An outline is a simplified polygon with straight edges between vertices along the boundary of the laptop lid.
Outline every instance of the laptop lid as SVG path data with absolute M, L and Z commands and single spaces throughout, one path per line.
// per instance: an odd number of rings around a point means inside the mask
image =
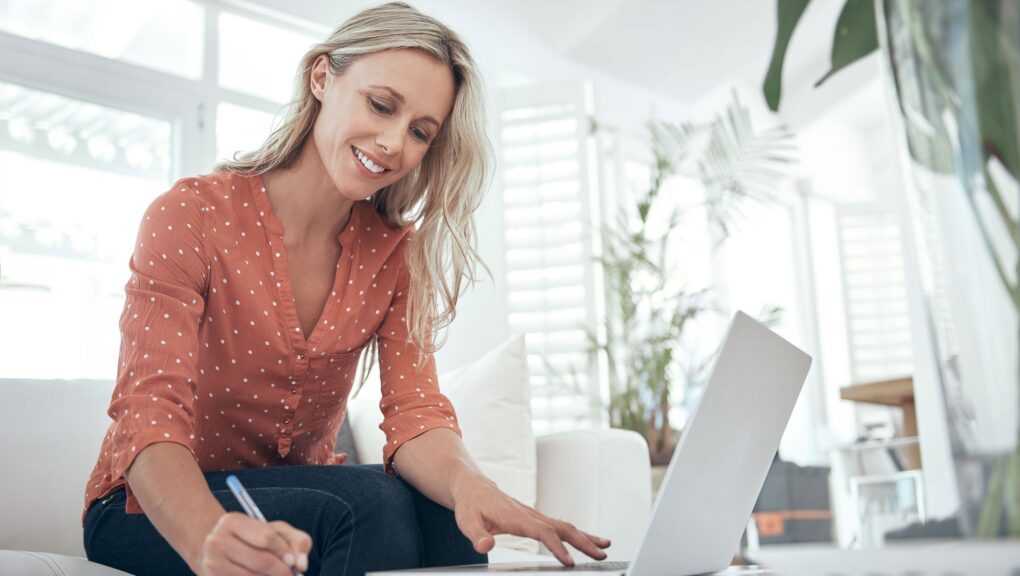
M 727 567 L 738 545 L 810 367 L 811 357 L 742 312 L 738 312 L 731 323 L 726 338 L 700 402 L 685 427 L 665 475 L 636 555 L 628 570 L 629 576 L 674 576 L 718 571 Z

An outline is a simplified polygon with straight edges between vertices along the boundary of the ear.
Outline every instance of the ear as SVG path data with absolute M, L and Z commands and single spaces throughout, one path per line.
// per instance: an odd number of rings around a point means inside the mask
M 324 96 L 329 69 L 329 58 L 328 54 L 320 54 L 313 63 L 312 70 L 310 76 L 310 89 L 314 97 L 321 102 Z

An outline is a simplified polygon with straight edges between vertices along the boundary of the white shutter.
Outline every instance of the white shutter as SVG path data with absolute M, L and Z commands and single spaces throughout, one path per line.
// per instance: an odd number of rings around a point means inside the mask
M 846 309 L 848 338 L 853 382 L 858 383 L 908 375 L 913 372 L 910 317 L 904 275 L 900 232 L 897 217 L 894 211 L 872 206 L 851 208 L 842 206 L 837 209 L 837 216 Z
M 589 426 L 598 421 L 598 383 L 587 353 L 588 343 L 584 329 L 594 325 L 595 309 L 592 230 L 597 228 L 597 210 L 593 212 L 592 191 L 594 184 L 588 170 L 593 164 L 594 145 L 589 133 L 591 100 L 583 83 L 507 88 L 500 93 L 499 172 L 503 202 L 509 330 L 525 333 L 531 378 L 534 427 L 537 434 Z

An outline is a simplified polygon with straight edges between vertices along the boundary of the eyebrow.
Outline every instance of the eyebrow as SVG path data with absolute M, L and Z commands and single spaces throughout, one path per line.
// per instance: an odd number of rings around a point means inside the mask
M 389 92 L 396 100 L 402 104 L 406 103 L 404 96 L 389 86 L 379 85 L 371 85 L 368 87 L 372 88 L 381 89 Z M 432 116 L 426 116 L 421 119 L 433 123 L 437 128 L 441 126 L 441 123 Z

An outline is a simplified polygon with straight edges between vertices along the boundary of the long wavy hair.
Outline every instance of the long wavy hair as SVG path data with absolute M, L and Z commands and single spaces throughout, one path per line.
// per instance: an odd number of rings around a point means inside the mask
M 453 108 L 420 164 L 401 180 L 376 192 L 370 199 L 377 213 L 393 227 L 418 226 L 406 248 L 406 262 L 411 278 L 406 324 L 410 340 L 418 349 L 418 370 L 425 367 L 426 359 L 445 344 L 446 333 L 437 345 L 433 335 L 449 326 L 456 316 L 456 305 L 465 283 L 476 283 L 476 263 L 491 273 L 476 251 L 477 235 L 473 214 L 480 206 L 494 159 L 486 131 L 482 78 L 468 49 L 457 34 L 438 21 L 401 2 L 391 2 L 362 11 L 345 22 L 324 41 L 313 46 L 301 59 L 293 98 L 282 114 L 282 119 L 258 150 L 235 154 L 234 159 L 217 164 L 216 168 L 250 176 L 293 165 L 312 130 L 322 104 L 311 93 L 310 78 L 314 63 L 320 55 L 328 55 L 330 73 L 340 76 L 358 57 L 385 50 L 412 49 L 421 51 L 452 70 L 456 88 Z M 373 337 L 361 357 L 361 379 L 356 395 L 368 377 L 378 348 L 378 337 Z

